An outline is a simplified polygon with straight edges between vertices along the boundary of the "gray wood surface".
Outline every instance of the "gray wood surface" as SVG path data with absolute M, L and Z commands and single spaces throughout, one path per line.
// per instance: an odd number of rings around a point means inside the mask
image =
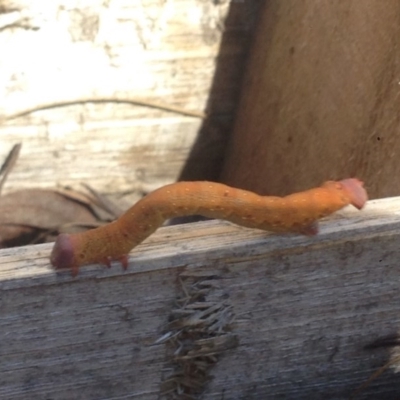
M 192 347 L 192 353 L 209 348 L 207 369 L 213 378 L 203 386 L 203 399 L 345 399 L 376 370 L 390 360 L 393 348 L 365 350 L 364 346 L 380 338 L 397 333 L 400 323 L 399 259 L 400 197 L 370 202 L 362 213 L 350 208 L 321 223 L 320 235 L 311 238 L 296 235 L 280 236 L 234 226 L 226 222 L 214 221 L 162 228 L 131 253 L 129 270 L 124 273 L 118 265 L 108 269 L 96 265 L 83 268 L 77 278 L 72 279 L 68 272 L 56 273 L 49 266 L 48 258 L 51 246 L 47 244 L 0 251 L 0 399 L 146 399 L 171 398 L 179 387 L 166 385 L 176 375 L 176 354 L 182 354 L 184 345 Z M 400 399 L 400 385 L 393 369 L 389 369 L 354 398 L 359 399 Z M 202 341 L 194 338 L 193 325 L 206 316 Z M 180 312 L 192 317 L 172 326 L 167 322 Z M 199 294 L 202 289 L 205 295 L 194 302 L 178 303 L 179 299 Z M 180 338 L 186 328 L 189 334 L 184 341 L 164 340 L 174 335 Z M 186 356 L 187 365 L 200 363 L 199 358 Z M 171 390 L 170 397 L 159 395 L 165 386 Z
M 0 45 L 2 52 L 0 67 L 0 164 L 15 143 L 23 143 L 20 159 L 6 185 L 6 191 L 30 187 L 52 187 L 57 184 L 72 185 L 85 181 L 101 192 L 150 191 L 177 179 L 196 141 L 203 122 L 201 118 L 134 103 L 138 101 L 163 104 L 184 110 L 212 114 L 214 127 L 207 135 L 208 155 L 218 160 L 222 157 L 221 143 L 226 143 L 228 132 L 225 124 L 233 118 L 249 38 L 253 29 L 258 0 L 247 1 L 161 0 L 121 0 L 117 1 L 85 0 L 74 2 L 67 0 L 55 0 L 51 2 L 4 1 L 0 10 Z M 27 110 L 69 102 L 63 106 L 20 115 Z M 103 103 L 82 103 L 83 99 L 108 100 Z M 118 99 L 132 100 L 132 104 L 122 103 Z

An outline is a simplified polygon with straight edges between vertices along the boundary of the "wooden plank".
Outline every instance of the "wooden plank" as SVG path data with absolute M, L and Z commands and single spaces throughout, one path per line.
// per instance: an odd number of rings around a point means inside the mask
M 4 158 L 14 143 L 23 142 L 20 159 L 7 184 L 7 190 L 31 187 L 53 187 L 55 182 L 69 185 L 83 181 L 90 183 L 101 192 L 148 191 L 176 180 L 189 154 L 203 121 L 197 118 L 141 105 L 121 103 L 118 99 L 136 100 L 158 103 L 201 113 L 207 110 L 218 124 L 232 119 L 244 60 L 258 2 L 206 2 L 202 0 L 136 1 L 125 0 L 114 2 L 95 0 L 75 2 L 56 0 L 49 6 L 43 2 L 5 7 L 0 10 L 0 44 L 3 56 L 0 66 L 0 160 Z M 35 112 L 15 119 L 8 119 L 26 110 L 37 107 L 74 101 L 78 104 Z M 226 140 L 227 131 L 222 130 L 211 138 L 214 146 Z M 110 99 L 102 104 L 79 103 L 83 98 L 97 100 Z
M 303 399 L 320 398 L 345 399 L 378 368 L 390 359 L 391 351 L 386 348 L 367 351 L 362 348 L 378 338 L 398 332 L 400 321 L 400 295 L 398 277 L 398 249 L 400 226 L 400 197 L 370 202 L 362 213 L 350 208 L 321 224 L 321 232 L 317 237 L 280 236 L 238 227 L 225 222 L 213 221 L 162 228 L 131 253 L 129 270 L 123 273 L 119 267 L 108 269 L 88 265 L 75 280 L 66 272 L 56 273 L 50 268 L 48 258 L 51 246 L 47 244 L 0 251 L 0 357 L 1 361 L 0 397 L 10 399 L 73 399 L 125 398 L 156 399 L 169 376 L 174 374 L 174 342 L 159 341 L 164 336 L 182 334 L 167 323 L 173 313 L 188 311 L 195 303 L 177 306 L 178 298 L 191 296 L 206 288 L 204 298 L 199 298 L 209 316 L 215 317 L 220 329 L 210 334 L 211 324 L 204 332 L 204 339 L 209 339 L 215 347 L 219 361 L 208 367 L 213 378 L 204 388 L 204 399 L 250 399 L 270 398 Z M 398 377 L 391 371 L 385 373 L 365 389 L 357 398 L 377 398 L 394 399 L 399 390 Z M 187 337 L 186 345 L 199 346 L 199 341 Z

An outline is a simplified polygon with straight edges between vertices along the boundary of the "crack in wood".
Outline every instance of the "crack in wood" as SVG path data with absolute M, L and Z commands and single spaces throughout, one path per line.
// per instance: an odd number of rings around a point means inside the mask
M 234 320 L 233 308 L 221 293 L 218 283 L 219 276 L 215 271 L 199 274 L 195 271 L 185 271 L 178 276 L 180 294 L 176 301 L 176 307 L 171 311 L 170 320 L 163 335 L 158 339 L 156 343 L 166 343 L 168 347 L 168 366 L 166 375 L 161 385 L 161 398 L 168 400 L 199 399 L 206 387 L 207 383 L 211 378 L 210 372 L 216 364 L 223 353 L 238 346 L 238 336 L 232 333 L 232 324 Z

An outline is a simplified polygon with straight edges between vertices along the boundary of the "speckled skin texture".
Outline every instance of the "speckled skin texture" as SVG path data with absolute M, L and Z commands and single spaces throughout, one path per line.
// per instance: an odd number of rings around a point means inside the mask
M 70 268 L 74 277 L 78 272 L 79 266 L 91 263 L 102 262 L 109 264 L 110 259 L 119 259 L 127 266 L 126 257 L 129 251 L 149 236 L 169 218 L 198 214 L 207 217 L 223 219 L 242 226 L 276 232 L 292 232 L 312 235 L 318 233 L 317 220 L 326 216 L 350 204 L 361 210 L 367 200 L 367 194 L 360 180 L 352 178 L 336 182 L 328 181 L 320 187 L 282 197 L 268 196 L 261 196 L 251 192 L 212 182 L 179 182 L 165 186 L 151 193 L 139 201 L 117 220 L 104 226 L 78 234 L 61 234 L 57 239 L 50 257 L 52 265 L 58 269 Z

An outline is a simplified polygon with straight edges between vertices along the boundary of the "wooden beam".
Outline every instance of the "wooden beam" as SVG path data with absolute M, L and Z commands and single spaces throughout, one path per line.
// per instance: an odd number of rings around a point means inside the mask
M 391 348 L 367 350 L 363 347 L 380 338 L 397 334 L 400 323 L 400 300 L 398 259 L 400 234 L 400 197 L 369 202 L 365 210 L 359 212 L 350 208 L 321 223 L 321 233 L 316 237 L 280 236 L 238 227 L 225 222 L 213 221 L 162 228 L 131 253 L 129 271 L 123 272 L 119 266 L 108 269 L 97 266 L 85 267 L 75 280 L 66 272 L 55 273 L 49 265 L 50 244 L 0 250 L 0 288 L 1 298 L 0 329 L 0 399 L 101 399 L 122 398 L 155 399 L 163 392 L 166 399 L 191 385 L 207 399 L 272 398 L 346 398 L 376 370 L 390 360 Z M 394 398 L 400 386 L 394 373 L 386 371 L 355 398 Z M 177 363 L 187 369 L 181 372 Z

